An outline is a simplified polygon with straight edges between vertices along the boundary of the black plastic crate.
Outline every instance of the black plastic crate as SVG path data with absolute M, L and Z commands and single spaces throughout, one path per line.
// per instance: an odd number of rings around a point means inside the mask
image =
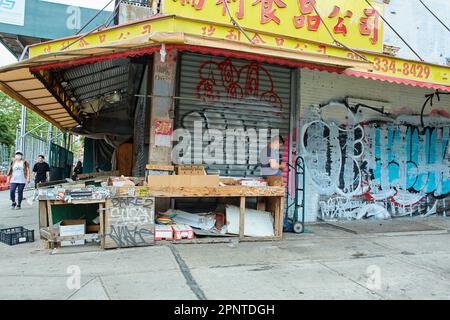
M 12 228 L 2 229 L 0 231 L 0 241 L 11 246 L 24 243 L 33 242 L 34 242 L 34 230 L 30 230 L 26 229 L 23 227 L 16 227 Z

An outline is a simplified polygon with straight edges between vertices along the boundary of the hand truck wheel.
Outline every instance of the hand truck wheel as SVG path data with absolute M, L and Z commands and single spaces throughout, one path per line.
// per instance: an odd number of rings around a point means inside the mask
M 302 223 L 300 222 L 296 222 L 293 226 L 293 231 L 298 234 L 303 233 L 304 227 Z

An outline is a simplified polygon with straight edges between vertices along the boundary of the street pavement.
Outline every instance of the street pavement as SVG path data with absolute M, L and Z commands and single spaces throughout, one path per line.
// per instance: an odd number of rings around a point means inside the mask
M 359 299 L 450 299 L 450 247 L 449 218 L 439 217 L 422 219 L 424 223 L 445 228 L 432 231 L 377 234 L 356 234 L 325 224 L 310 225 L 304 235 L 286 234 L 282 242 L 156 245 L 152 247 L 112 250 L 101 250 L 95 247 L 83 247 L 46 250 L 39 239 L 37 206 L 24 202 L 22 211 L 9 210 L 8 192 L 0 192 L 0 228 L 22 226 L 35 230 L 37 241 L 12 247 L 0 243 L 0 299 L 186 299 Z

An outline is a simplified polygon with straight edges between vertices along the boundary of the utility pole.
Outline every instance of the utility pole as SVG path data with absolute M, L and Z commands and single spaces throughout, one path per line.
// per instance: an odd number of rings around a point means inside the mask
M 119 2 L 120 4 L 121 0 L 115 0 L 115 9 L 117 6 L 117 11 L 112 14 L 116 15 L 114 17 L 114 25 L 119 25 L 120 8 Z M 119 8 L 118 6 L 119 4 Z

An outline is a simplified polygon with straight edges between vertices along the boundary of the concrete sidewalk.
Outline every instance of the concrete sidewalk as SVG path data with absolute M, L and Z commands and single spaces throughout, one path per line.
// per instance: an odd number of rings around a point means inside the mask
M 43 249 L 42 241 L 11 247 L 0 243 L 0 299 L 230 299 L 450 299 L 450 238 L 448 218 L 425 218 L 422 222 L 446 228 L 438 231 L 386 234 L 354 234 L 323 224 L 309 227 L 310 233 L 302 235 L 286 234 L 283 242 L 197 245 L 160 245 L 145 248 L 103 251 L 81 247 L 53 251 Z M 22 211 L 10 211 L 7 192 L 0 192 L 0 227 L 24 226 L 38 231 L 36 206 L 30 207 L 25 200 Z M 81 276 L 81 288 L 73 289 L 72 280 L 79 269 Z

